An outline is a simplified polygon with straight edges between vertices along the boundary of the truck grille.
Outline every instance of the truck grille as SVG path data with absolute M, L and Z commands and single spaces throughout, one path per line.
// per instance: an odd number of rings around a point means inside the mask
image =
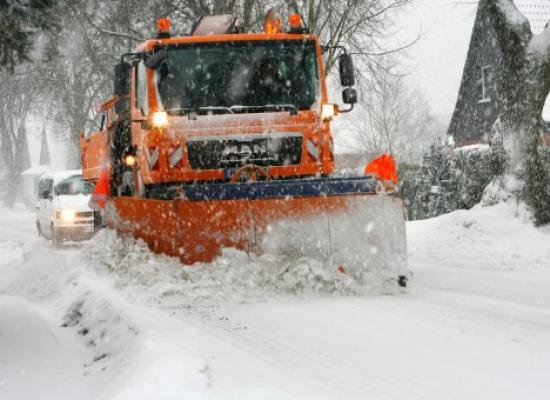
M 238 167 L 248 164 L 254 164 L 262 167 L 294 165 L 299 164 L 302 157 L 302 135 L 290 133 L 289 134 L 263 135 L 249 135 L 230 136 L 213 139 L 209 138 L 193 138 L 188 140 L 187 147 L 189 161 L 192 169 L 221 169 Z

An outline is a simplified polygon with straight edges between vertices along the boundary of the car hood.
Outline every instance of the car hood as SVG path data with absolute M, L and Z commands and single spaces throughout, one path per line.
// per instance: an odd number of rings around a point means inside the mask
M 79 195 L 63 195 L 57 196 L 56 201 L 56 207 L 60 209 L 72 209 L 76 212 L 89 212 L 93 211 L 88 205 L 91 195 L 77 194 Z

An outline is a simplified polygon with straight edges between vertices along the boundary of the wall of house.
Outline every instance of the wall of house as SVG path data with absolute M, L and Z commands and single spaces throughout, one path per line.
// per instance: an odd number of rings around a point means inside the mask
M 489 19 L 484 9 L 480 7 L 477 12 L 466 62 L 464 68 L 461 86 L 459 90 L 456 106 L 447 134 L 452 135 L 457 146 L 490 141 L 490 133 L 493 125 L 498 116 L 500 107 L 499 89 L 502 77 L 502 69 L 500 65 L 502 54 L 498 44 L 496 32 Z

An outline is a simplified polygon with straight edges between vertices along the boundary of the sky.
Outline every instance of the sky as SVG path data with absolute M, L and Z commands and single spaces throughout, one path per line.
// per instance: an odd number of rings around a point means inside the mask
M 399 29 L 395 39 L 403 44 L 419 36 L 418 41 L 411 49 L 407 50 L 407 56 L 403 57 L 404 69 L 409 74 L 408 79 L 409 83 L 419 88 L 428 97 L 435 113 L 439 115 L 445 123 L 449 122 L 453 112 L 459 88 L 476 12 L 477 4 L 472 1 L 434 0 L 413 0 L 412 4 L 402 11 L 397 21 Z

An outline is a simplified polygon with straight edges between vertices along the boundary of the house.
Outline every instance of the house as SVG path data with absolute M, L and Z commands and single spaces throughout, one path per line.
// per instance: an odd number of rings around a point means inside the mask
M 501 105 L 499 91 L 502 86 L 502 70 L 501 66 L 502 52 L 499 46 L 495 29 L 483 7 L 478 7 L 471 38 L 455 109 L 448 130 L 448 135 L 452 137 L 457 147 L 482 143 L 491 143 L 491 130 L 500 112 Z M 550 19 L 550 0 L 514 0 L 514 3 L 520 12 L 528 19 L 533 33 L 537 34 L 542 32 Z M 541 143 L 550 143 L 550 132 L 547 128 L 549 124 L 543 123 L 541 129 Z
M 36 200 L 38 192 L 38 185 L 41 175 L 51 171 L 51 159 L 47 136 L 45 127 L 44 126 L 42 133 L 40 152 L 39 165 L 29 168 L 21 173 L 22 179 L 22 200 L 29 205 L 33 205 Z

